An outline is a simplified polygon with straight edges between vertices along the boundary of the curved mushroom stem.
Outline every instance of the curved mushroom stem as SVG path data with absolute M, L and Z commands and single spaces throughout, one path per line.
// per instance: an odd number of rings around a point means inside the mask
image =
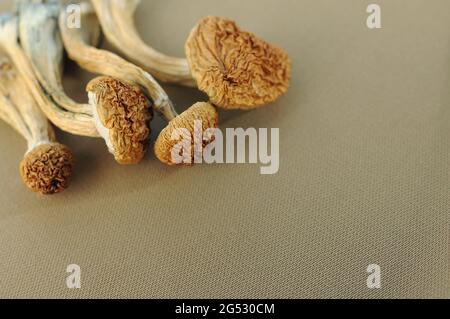
M 71 112 L 92 115 L 91 109 L 91 105 L 77 103 L 65 94 L 62 83 L 63 55 L 64 49 L 62 44 L 58 25 L 58 21 L 61 5 L 57 2 L 46 2 L 43 0 L 36 1 L 26 0 L 16 0 L 19 14 L 19 24 L 20 42 L 25 52 L 32 63 L 35 73 L 38 78 L 40 83 L 55 102 L 64 109 Z
M 9 124 L 13 128 L 28 141 L 32 139 L 31 134 L 28 129 L 16 107 L 13 106 L 11 101 L 8 97 L 5 89 L 1 83 L 0 84 L 0 119 Z
M 87 3 L 82 3 L 81 17 L 82 21 L 82 28 L 78 29 L 74 28 L 68 28 L 66 24 L 67 14 L 63 9 L 60 16 L 59 23 L 64 44 L 70 58 L 75 61 L 83 68 L 90 72 L 122 80 L 131 84 L 137 84 L 141 86 L 148 97 L 152 100 L 154 109 L 163 116 L 166 120 L 170 121 L 178 115 L 175 110 L 167 94 L 151 75 L 143 70 L 139 67 L 125 60 L 113 53 L 95 48 L 87 43 L 89 29 L 99 24 L 92 6 Z
M 10 61 L 5 56 L 0 56 L 0 117 L 6 122 L 16 129 L 28 142 L 28 149 L 20 166 L 21 174 L 24 182 L 31 190 L 44 194 L 54 194 L 62 191 L 68 187 L 73 167 L 73 155 L 67 147 L 56 142 L 55 136 L 53 130 L 35 102 L 28 89 L 26 84 L 13 67 Z
M 18 21 L 17 17 L 9 14 L 0 15 L 0 46 L 8 55 L 21 75 L 33 97 L 41 109 L 50 121 L 58 127 L 65 131 L 69 132 L 76 135 L 98 137 L 98 133 L 90 115 L 75 113 L 62 110 L 46 93 L 42 88 L 30 62 L 18 42 Z
M 8 89 L 4 86 L 3 81 L 8 80 L 15 75 L 13 68 L 8 58 L 0 53 L 0 90 L 3 94 L 0 95 L 0 105 L 4 106 L 0 108 L 0 117 L 3 121 L 8 123 L 20 134 L 27 140 L 30 140 L 32 137 L 26 124 L 25 124 L 19 111 L 16 107 L 12 105 L 11 99 L 7 96 Z
M 30 95 L 28 88 L 22 77 L 16 71 L 10 60 L 4 56 L 0 56 L 0 72 L 1 88 L 4 99 L 9 99 L 10 103 L 17 112 L 16 116 L 13 114 L 14 110 L 11 110 L 10 115 L 18 121 L 22 123 L 25 128 L 20 131 L 27 140 L 28 144 L 28 151 L 29 151 L 41 144 L 45 144 L 50 142 L 50 136 L 54 137 L 53 133 L 49 135 L 51 128 L 46 118 L 35 104 L 34 100 Z
M 186 59 L 170 57 L 159 52 L 149 46 L 142 40 L 137 31 L 134 22 L 134 17 L 135 11 L 141 0 L 91 0 L 94 6 L 102 26 L 104 33 L 109 41 L 119 50 L 131 60 L 149 72 L 161 81 L 169 83 L 179 84 L 192 87 L 196 86 L 195 82 L 191 74 L 189 66 Z

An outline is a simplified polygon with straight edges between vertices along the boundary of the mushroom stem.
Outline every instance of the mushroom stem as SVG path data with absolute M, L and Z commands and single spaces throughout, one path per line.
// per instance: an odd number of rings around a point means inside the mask
M 7 96 L 6 90 L 0 82 L 0 93 L 1 91 L 0 100 L 0 119 L 7 123 L 17 131 L 21 135 L 28 141 L 30 141 L 32 137 L 18 110 L 13 106 L 10 100 Z
M 0 46 L 9 56 L 26 83 L 29 90 L 39 106 L 44 113 L 51 122 L 63 130 L 76 135 L 99 137 L 91 116 L 84 114 L 69 112 L 61 109 L 47 94 L 42 88 L 37 77 L 34 72 L 33 67 L 18 42 L 18 18 L 10 14 L 5 14 L 0 16 Z
M 22 117 L 17 108 L 13 106 L 11 101 L 9 97 L 5 94 L 9 90 L 3 85 L 4 80 L 9 78 L 14 75 L 14 71 L 10 63 L 8 58 L 0 53 L 0 76 L 2 80 L 0 83 L 0 89 L 3 93 L 0 97 L 0 105 L 4 106 L 0 108 L 0 117 L 3 121 L 8 123 L 20 134 L 28 141 L 32 138 L 31 134 L 27 126 L 24 122 Z
M 60 15 L 59 24 L 64 45 L 70 58 L 75 61 L 83 68 L 90 72 L 122 80 L 131 84 L 136 84 L 141 86 L 148 98 L 152 100 L 154 109 L 169 121 L 173 119 L 178 115 L 173 106 L 167 94 L 151 75 L 143 70 L 139 67 L 125 60 L 113 53 L 95 48 L 89 44 L 87 35 L 90 29 L 98 25 L 98 21 L 92 6 L 88 3 L 81 3 L 81 11 L 82 27 L 78 29 L 74 28 L 68 28 L 66 24 L 67 17 L 67 13 L 63 10 Z
M 55 136 L 53 130 L 35 102 L 28 89 L 26 84 L 21 76 L 17 73 L 9 59 L 4 56 L 0 56 L 0 117 L 18 131 L 28 141 L 28 149 L 20 165 L 20 169 L 23 181 L 31 190 L 44 194 L 54 194 L 60 192 L 68 187 L 73 167 L 73 158 L 72 154 L 68 148 L 56 142 Z
M 52 137 L 54 133 L 49 134 L 51 129 L 44 115 L 37 110 L 37 106 L 35 106 L 33 98 L 28 95 L 26 84 L 21 81 L 13 80 L 5 81 L 5 78 L 2 74 L 1 79 L 0 87 L 2 103 L 2 110 L 8 114 L 9 118 L 3 118 L 4 121 L 8 123 L 13 127 L 27 140 L 28 146 L 28 152 L 32 151 L 36 147 L 43 144 L 47 144 L 51 142 L 50 134 Z M 1 64 L 5 63 L 4 61 L 0 61 Z
M 164 82 L 178 84 L 195 87 L 195 82 L 191 74 L 187 60 L 182 58 L 174 58 L 161 53 L 146 44 L 139 35 L 134 22 L 134 14 L 141 0 L 91 0 L 94 6 L 103 29 L 103 32 L 111 43 L 131 60 L 152 74 L 158 79 Z
M 201 123 L 203 131 L 202 136 L 207 130 L 217 128 L 218 124 L 218 114 L 214 106 L 209 103 L 200 102 L 195 104 L 169 123 L 162 131 L 159 135 L 155 143 L 154 150 L 156 157 L 163 163 L 169 166 L 183 164 L 181 163 L 177 163 L 172 157 L 172 153 L 174 149 L 179 142 L 179 140 L 174 139 L 174 133 L 180 130 L 188 132 L 193 137 L 192 142 L 195 138 L 196 133 L 195 124 L 197 121 Z M 190 163 L 194 163 L 195 149 L 191 147 L 191 154 L 183 154 L 183 157 L 191 157 Z M 203 148 L 214 140 L 212 139 L 203 140 Z
M 44 2 L 44 0 L 30 2 L 30 0 L 16 0 L 19 14 L 19 24 L 20 42 L 25 52 L 32 63 L 36 75 L 40 83 L 57 105 L 70 112 L 92 115 L 92 109 L 90 105 L 77 103 L 65 94 L 62 83 L 63 55 L 64 49 L 61 41 L 58 23 L 58 19 L 61 6 L 58 2 Z

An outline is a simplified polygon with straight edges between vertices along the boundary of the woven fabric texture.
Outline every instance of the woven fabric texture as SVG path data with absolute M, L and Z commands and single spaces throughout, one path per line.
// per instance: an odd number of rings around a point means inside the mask
M 59 139 L 72 149 L 76 157 L 75 177 L 69 190 L 55 197 L 39 197 L 26 190 L 21 181 L 18 166 L 26 147 L 25 142 L 4 123 L 0 123 L 0 177 L 0 297 L 71 298 L 450 298 L 450 169 L 450 2 L 446 0 L 378 0 L 382 13 L 382 29 L 370 30 L 366 25 L 368 0 L 268 0 L 190 1 L 166 0 L 162 1 L 143 1 L 136 15 L 138 28 L 146 42 L 169 54 L 183 57 L 183 46 L 191 28 L 200 17 L 213 14 L 235 19 L 241 27 L 286 49 L 293 59 L 292 84 L 289 93 L 271 106 L 250 112 L 220 111 L 220 127 L 280 128 L 280 169 L 277 175 L 260 176 L 258 165 L 208 165 L 189 168 L 170 168 L 160 164 L 151 153 L 140 166 L 122 167 L 116 164 L 101 140 L 82 138 L 58 132 Z M 91 77 L 69 62 L 66 69 L 65 86 L 74 98 L 86 102 L 84 87 Z M 194 89 L 164 86 L 180 111 L 207 98 Z M 81 289 L 71 290 L 66 287 L 66 268 L 70 263 L 81 266 Z M 368 290 L 366 269 L 371 263 L 381 266 L 381 289 Z M 158 118 L 153 123 L 152 142 L 165 124 Z M 8 9 L 12 1 L 1 0 L 0 11 Z

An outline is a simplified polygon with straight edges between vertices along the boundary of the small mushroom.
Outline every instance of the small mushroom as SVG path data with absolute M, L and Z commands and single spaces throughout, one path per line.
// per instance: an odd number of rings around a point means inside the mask
M 272 102 L 287 92 L 290 83 L 291 63 L 289 57 L 285 51 L 262 40 L 250 33 L 240 30 L 234 21 L 217 17 L 207 17 L 201 20 L 192 30 L 186 42 L 185 49 L 187 60 L 170 57 L 159 52 L 144 43 L 136 30 L 133 19 L 139 0 L 92 0 L 106 37 L 114 46 L 130 59 L 151 73 L 161 81 L 191 86 L 194 81 L 200 90 L 204 91 L 215 105 L 227 109 L 250 109 L 259 107 Z
M 202 123 L 202 128 L 204 131 L 211 128 L 217 128 L 218 124 L 218 115 L 215 107 L 208 103 L 200 102 L 195 104 L 183 113 L 169 123 L 167 127 L 162 131 L 158 137 L 154 147 L 156 157 L 163 163 L 168 165 L 183 164 L 181 163 L 175 163 L 172 158 L 172 151 L 178 142 L 180 141 L 173 138 L 173 133 L 179 129 L 185 129 L 189 131 L 190 135 L 190 139 L 193 146 L 194 142 L 193 136 L 195 133 L 195 122 L 198 121 Z M 193 163 L 195 148 L 191 146 L 191 158 L 186 162 Z M 213 140 L 202 141 L 203 145 L 203 148 Z
M 91 85 L 92 92 L 101 87 L 106 89 L 100 91 L 99 95 L 91 94 L 94 98 L 90 99 L 90 111 L 92 115 L 65 110 L 56 103 L 44 89 L 35 73 L 33 66 L 19 44 L 18 39 L 18 18 L 12 15 L 2 15 L 0 19 L 0 46 L 9 56 L 26 83 L 34 99 L 50 121 L 63 130 L 76 135 L 96 137 L 101 136 L 105 138 L 108 148 L 120 164 L 134 164 L 141 160 L 145 149 L 144 145 L 139 146 L 135 145 L 138 141 L 145 143 L 146 139 L 142 138 L 142 132 L 126 130 L 124 126 L 140 127 L 143 119 L 151 119 L 150 103 L 140 91 L 139 89 L 133 86 L 111 78 L 103 78 L 96 79 L 96 85 Z M 107 126 L 101 126 L 101 116 L 97 113 L 111 107 L 113 116 L 107 118 L 108 122 Z M 105 134 L 104 130 L 111 131 L 112 140 L 121 144 L 115 144 L 111 141 L 110 134 Z M 115 99 L 102 98 L 104 96 L 115 95 L 119 97 Z M 136 104 L 135 95 L 140 95 L 139 102 L 146 105 Z M 142 146 L 142 153 L 136 150 Z M 103 81 L 106 83 L 102 86 L 98 83 Z M 139 136 L 130 136 L 134 132 Z M 130 151 L 129 155 L 124 153 Z M 142 113 L 137 115 L 137 111 Z M 116 92 L 113 90 L 121 90 Z M 133 145 L 126 144 L 133 143 Z
M 28 150 L 20 164 L 20 171 L 23 181 L 32 191 L 46 195 L 58 193 L 64 190 L 68 187 L 74 163 L 73 156 L 70 150 L 65 146 L 56 142 L 53 130 L 35 102 L 28 89 L 26 84 L 12 64 L 6 56 L 0 54 L 0 118 L 11 126 L 27 140 L 28 144 Z
M 90 103 L 95 106 L 96 111 L 94 113 L 95 124 L 99 133 L 104 139 L 111 153 L 114 154 L 116 161 L 121 164 L 137 164 L 142 160 L 145 154 L 150 135 L 150 129 L 149 127 L 152 116 L 151 108 L 148 107 L 149 102 L 143 93 L 138 88 L 110 77 L 97 77 L 90 82 L 87 87 Z

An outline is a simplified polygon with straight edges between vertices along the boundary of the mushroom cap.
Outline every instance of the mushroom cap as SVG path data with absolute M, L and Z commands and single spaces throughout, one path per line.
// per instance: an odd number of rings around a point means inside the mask
M 74 164 L 74 159 L 70 150 L 64 145 L 56 143 L 49 144 L 42 144 L 36 147 L 26 154 L 20 165 L 20 172 L 24 182 L 32 191 L 46 195 L 56 194 L 66 189 L 69 185 L 70 180 Z
M 138 87 L 129 84 L 110 77 L 97 77 L 90 82 L 87 86 L 87 91 L 94 94 L 96 107 L 94 107 L 102 126 L 108 130 L 109 134 L 107 142 L 112 149 L 110 149 L 114 155 L 117 162 L 125 165 L 138 163 L 143 159 L 148 145 L 150 134 L 150 128 L 149 124 L 152 118 L 152 111 L 149 101 Z
M 172 139 L 172 136 L 175 130 L 180 129 L 187 129 L 191 134 L 191 142 L 194 143 L 193 137 L 195 132 L 195 121 L 201 121 L 203 131 L 204 131 L 210 128 L 218 128 L 218 114 L 214 106 L 213 107 L 210 103 L 200 102 L 194 105 L 171 121 L 169 123 L 166 128 L 162 130 L 156 141 L 154 149 L 156 157 L 163 163 L 169 165 L 173 165 L 177 164 L 172 161 L 172 149 L 181 141 Z M 209 142 L 207 141 L 203 141 L 203 149 Z M 194 157 L 194 147 L 192 147 L 192 160 Z
M 203 19 L 194 27 L 189 36 L 185 46 L 186 55 L 193 76 L 197 82 L 198 88 L 206 93 L 214 105 L 227 109 L 253 109 L 272 102 L 287 92 L 290 83 L 291 63 L 289 57 L 285 51 L 262 40 L 250 33 L 241 31 L 234 21 L 212 16 Z

